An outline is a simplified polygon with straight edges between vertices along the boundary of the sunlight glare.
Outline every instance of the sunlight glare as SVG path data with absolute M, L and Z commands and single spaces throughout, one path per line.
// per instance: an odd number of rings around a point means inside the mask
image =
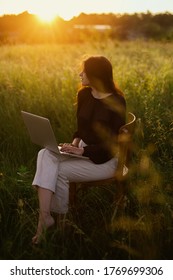
M 41 21 L 46 23 L 50 23 L 54 21 L 53 20 L 57 17 L 58 17 L 58 14 L 53 10 L 48 10 L 44 9 L 46 10 L 39 10 L 36 14 L 37 18 Z

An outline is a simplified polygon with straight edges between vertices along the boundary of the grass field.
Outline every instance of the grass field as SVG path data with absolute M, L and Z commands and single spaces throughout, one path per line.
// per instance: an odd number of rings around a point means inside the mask
M 107 41 L 107 42 L 66 45 L 28 45 L 0 46 L 0 146 L 0 259 L 173 259 L 173 253 L 171 249 L 173 245 L 173 177 L 172 173 L 173 165 L 173 112 L 173 44 L 169 43 L 139 42 L 121 42 Z M 79 86 L 79 75 L 81 62 L 86 55 L 94 55 L 99 54 L 107 56 L 113 63 L 115 81 L 124 92 L 127 100 L 128 110 L 134 112 L 139 120 L 135 138 L 135 148 L 133 162 L 133 175 L 130 183 L 130 191 L 127 199 L 125 216 L 115 216 L 110 229 L 110 222 L 115 212 L 114 206 L 111 201 L 113 186 L 108 190 L 98 188 L 92 189 L 84 196 L 80 197 L 76 212 L 70 211 L 68 221 L 70 226 L 68 231 L 62 234 L 58 229 L 48 234 L 46 241 L 40 246 L 32 247 L 31 238 L 34 234 L 37 221 L 38 205 L 36 194 L 31 188 L 31 184 L 35 169 L 36 156 L 39 148 L 31 143 L 23 123 L 20 112 L 23 109 L 49 118 L 61 142 L 70 141 L 75 127 L 76 93 Z

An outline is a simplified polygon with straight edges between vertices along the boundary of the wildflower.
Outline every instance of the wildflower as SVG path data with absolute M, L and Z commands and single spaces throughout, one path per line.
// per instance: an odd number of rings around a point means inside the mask
M 18 206 L 19 208 L 23 208 L 24 204 L 23 200 L 21 199 L 19 199 L 18 202 Z

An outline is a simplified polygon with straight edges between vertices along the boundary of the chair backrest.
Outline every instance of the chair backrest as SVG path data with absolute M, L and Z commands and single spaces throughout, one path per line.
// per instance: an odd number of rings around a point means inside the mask
M 123 178 L 124 172 L 124 167 L 125 165 L 128 169 L 129 168 L 130 160 L 131 160 L 133 141 L 133 136 L 135 129 L 136 120 L 136 116 L 133 113 L 129 112 L 128 115 L 128 119 L 126 124 L 120 128 L 118 138 L 118 165 L 116 170 L 116 174 L 121 177 L 122 176 Z

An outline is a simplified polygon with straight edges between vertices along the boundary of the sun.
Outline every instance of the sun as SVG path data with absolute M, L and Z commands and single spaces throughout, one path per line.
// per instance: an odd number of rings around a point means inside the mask
M 47 23 L 52 23 L 58 15 L 55 10 L 39 10 L 36 14 L 37 18 L 42 22 Z
M 29 13 L 34 14 L 40 22 L 45 23 L 52 23 L 56 17 L 62 18 L 64 20 L 68 20 L 75 16 L 76 12 L 76 5 L 73 5 L 69 4 L 68 6 L 69 1 L 71 3 L 72 0 L 63 0 L 65 1 L 59 0 L 39 0 L 35 1 L 35 0 L 30 1 L 32 0 L 28 1 L 30 3 L 30 7 L 27 9 Z M 78 1 L 80 2 L 80 0 L 75 0 Z

